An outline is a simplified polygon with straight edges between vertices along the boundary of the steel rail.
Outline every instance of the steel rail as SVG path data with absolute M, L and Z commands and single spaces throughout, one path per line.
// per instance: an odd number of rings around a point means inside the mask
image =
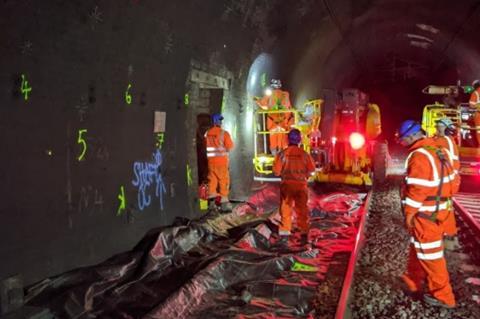
M 359 255 L 361 249 L 364 243 L 365 236 L 364 231 L 367 216 L 372 193 L 372 190 L 367 195 L 364 206 L 361 208 L 362 212 L 355 241 L 354 248 L 350 256 L 345 277 L 343 282 L 341 294 L 337 306 L 335 317 L 335 319 L 341 319 L 350 317 L 347 311 L 348 302 L 350 297 L 350 292 L 353 281 L 354 274 L 355 268 Z
M 459 201 L 458 199 L 454 198 L 453 197 L 453 201 L 454 207 L 461 216 L 464 221 L 468 224 L 473 232 L 474 232 L 475 236 L 480 239 L 480 225 L 479 221 L 475 220 L 475 218 L 469 213 L 468 209 L 463 206 Z

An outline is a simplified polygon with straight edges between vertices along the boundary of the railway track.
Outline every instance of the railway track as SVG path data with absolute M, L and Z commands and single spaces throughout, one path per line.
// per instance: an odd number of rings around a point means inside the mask
M 476 237 L 480 240 L 480 193 L 470 193 L 462 192 L 457 194 L 456 194 L 453 200 L 455 210 L 464 222 L 469 226 L 470 230 L 474 233 Z

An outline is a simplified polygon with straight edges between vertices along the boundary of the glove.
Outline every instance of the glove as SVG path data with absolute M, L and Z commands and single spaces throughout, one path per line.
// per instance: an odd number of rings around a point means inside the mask
M 457 236 L 445 236 L 444 239 L 444 246 L 446 250 L 450 251 L 454 251 L 462 247 L 460 245 L 459 243 L 458 238 Z
M 406 214 L 406 219 L 405 221 L 407 229 L 411 232 L 413 231 L 414 223 L 414 214 Z

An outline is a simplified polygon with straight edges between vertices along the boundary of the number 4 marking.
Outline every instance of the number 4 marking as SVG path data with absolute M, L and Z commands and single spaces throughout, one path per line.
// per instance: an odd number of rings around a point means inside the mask
M 25 75 L 23 74 L 21 74 L 22 81 L 21 84 L 21 92 L 24 96 L 25 101 L 29 100 L 28 99 L 28 93 L 32 91 L 32 87 L 29 87 L 28 85 L 28 81 L 25 80 Z
M 80 131 L 79 129 L 77 143 L 82 145 L 83 147 L 82 151 L 78 158 L 78 161 L 80 161 L 84 160 L 84 157 L 87 149 L 87 145 L 85 140 L 84 140 L 82 135 L 87 132 L 87 129 L 81 129 Z

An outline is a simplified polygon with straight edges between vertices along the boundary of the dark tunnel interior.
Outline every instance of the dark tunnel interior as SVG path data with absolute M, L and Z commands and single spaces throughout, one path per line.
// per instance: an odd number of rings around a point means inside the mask
M 225 115 L 224 123 L 236 144 L 231 157 L 232 198 L 245 199 L 252 187 L 253 134 L 252 129 L 253 96 L 262 93 L 261 83 L 280 78 L 294 105 L 346 88 L 357 88 L 367 93 L 372 101 L 381 107 L 383 133 L 394 149 L 393 136 L 400 122 L 409 118 L 421 120 L 423 106 L 442 97 L 424 95 L 421 90 L 428 85 L 468 85 L 480 75 L 480 43 L 478 39 L 480 4 L 478 0 L 449 1 L 445 0 L 196 0 L 162 1 L 147 0 L 63 1 L 1 0 L 0 5 L 0 191 L 0 279 L 19 273 L 26 284 L 78 267 L 99 262 L 114 254 L 130 249 L 151 228 L 169 224 L 177 217 L 201 217 L 197 188 L 206 178 L 205 159 L 197 150 L 204 147 L 200 141 L 210 123 L 209 114 L 220 111 Z M 142 194 L 141 168 L 149 164 L 157 168 L 157 194 Z M 153 131 L 156 111 L 166 117 L 163 130 Z M 327 106 L 323 115 L 326 122 L 334 116 Z M 468 95 L 459 98 L 467 102 Z

